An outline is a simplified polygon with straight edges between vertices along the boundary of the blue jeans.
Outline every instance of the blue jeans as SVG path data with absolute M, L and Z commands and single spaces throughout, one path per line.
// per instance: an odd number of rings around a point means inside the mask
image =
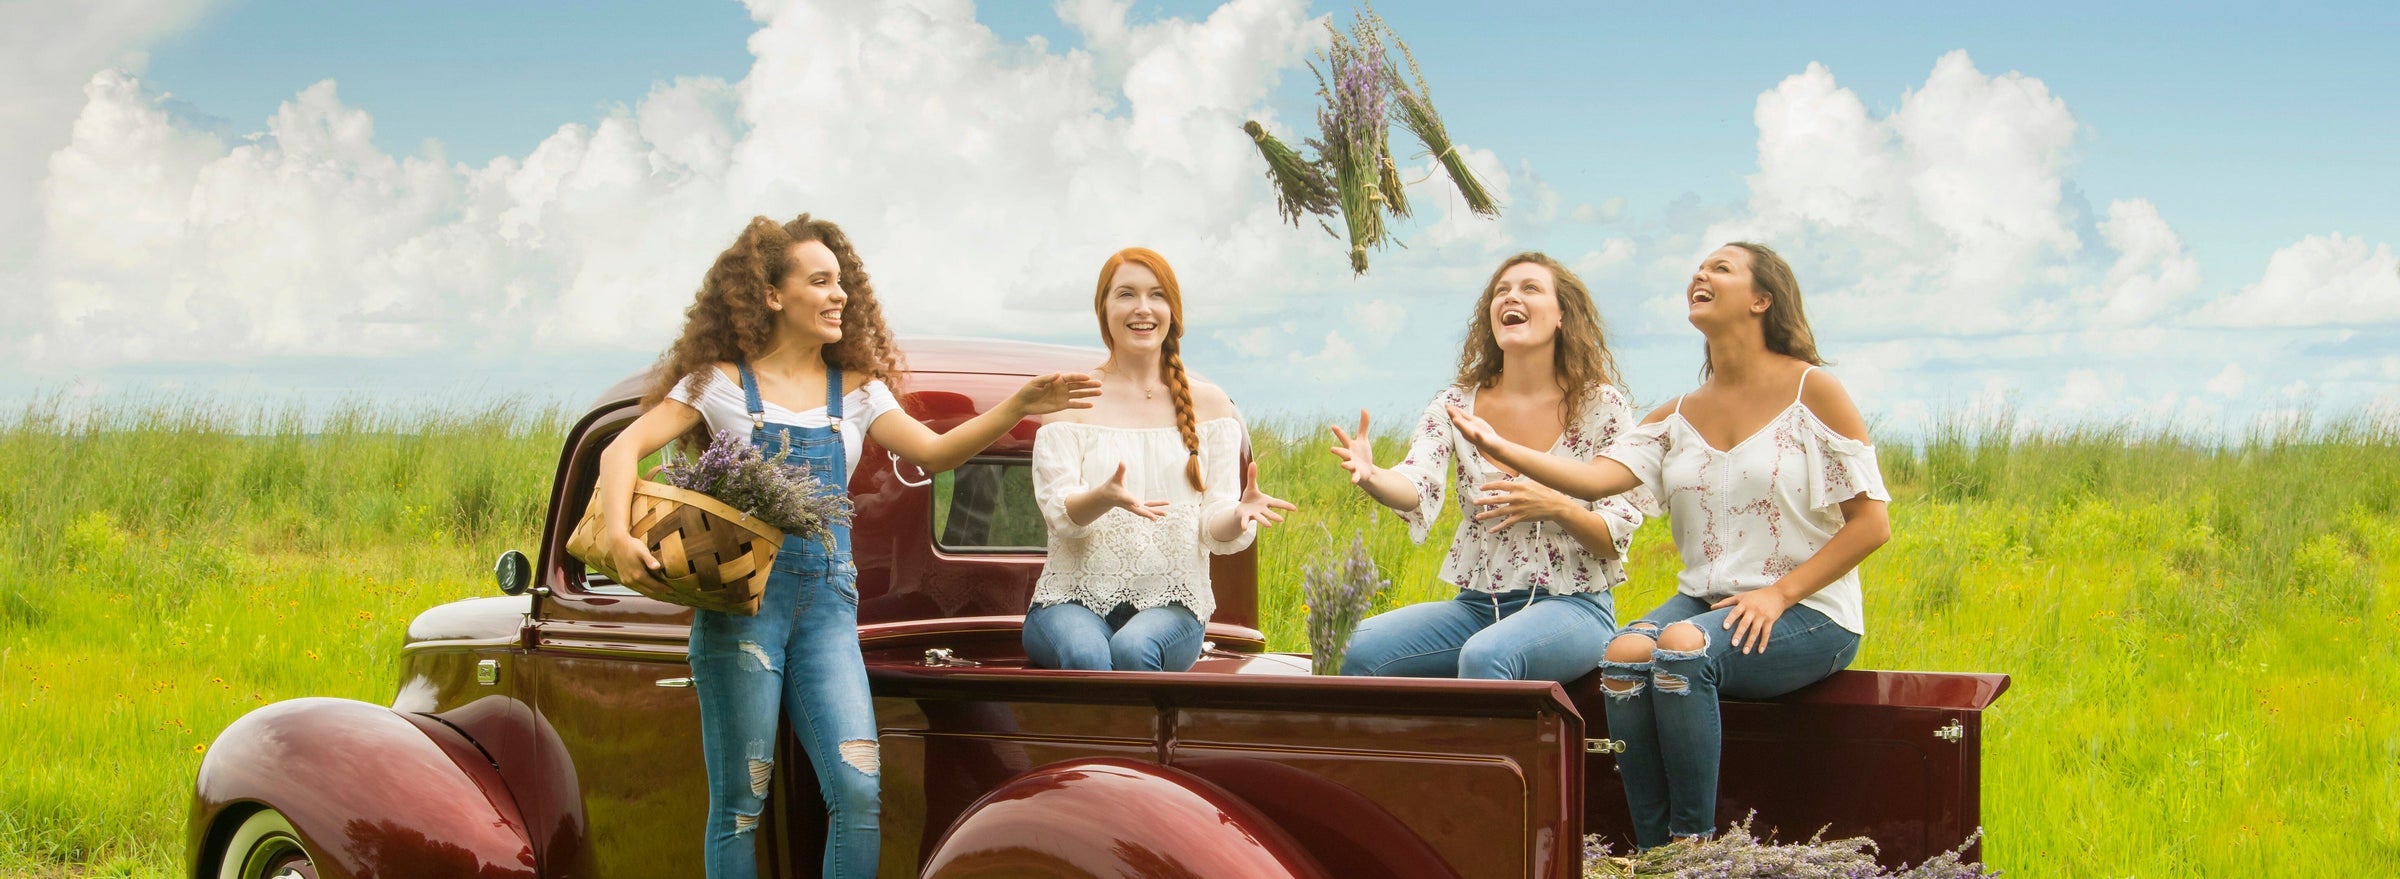
M 1639 848 L 1662 846 L 1673 838 L 1713 835 L 1722 741 L 1719 696 L 1756 700 L 1781 695 L 1822 679 L 1846 667 L 1857 653 L 1861 639 L 1812 608 L 1796 604 L 1777 618 L 1764 652 L 1741 653 L 1722 624 L 1732 608 L 1709 610 L 1709 602 L 1679 593 L 1623 630 L 1622 635 L 1656 638 L 1664 626 L 1686 620 L 1698 628 L 1705 641 L 1703 649 L 1690 651 L 1655 649 L 1649 663 L 1601 662 L 1609 735 L 1626 743 L 1618 762 Z
M 695 610 L 688 656 L 698 692 L 709 797 L 705 852 L 706 875 L 713 879 L 758 877 L 754 835 L 772 774 L 778 715 L 788 710 L 791 727 L 812 764 L 828 811 L 828 829 L 821 875 L 833 879 L 866 879 L 876 874 L 880 843 L 879 748 L 872 703 L 857 634 L 856 571 L 846 553 L 830 556 L 815 539 L 791 536 L 779 552 L 755 617 Z
M 1120 603 L 1104 617 L 1076 602 L 1062 602 L 1031 608 L 1023 625 L 1023 643 L 1029 660 L 1035 667 L 1053 669 L 1143 671 L 1187 671 L 1195 663 L 1202 646 L 1204 626 L 1190 610 L 1177 603 L 1137 611 L 1131 604 Z
M 1557 594 L 1519 590 L 1493 594 L 1462 589 L 1453 599 L 1414 604 L 1371 617 L 1358 625 L 1343 656 L 1343 675 L 1571 681 L 1595 669 L 1614 630 L 1614 602 L 1612 592 Z

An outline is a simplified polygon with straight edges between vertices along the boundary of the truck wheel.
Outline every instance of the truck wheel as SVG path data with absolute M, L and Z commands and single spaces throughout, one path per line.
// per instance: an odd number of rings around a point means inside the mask
M 312 860 L 289 821 L 272 809 L 265 809 L 252 814 L 239 825 L 226 846 L 217 875 L 221 879 L 317 879 L 318 874 Z

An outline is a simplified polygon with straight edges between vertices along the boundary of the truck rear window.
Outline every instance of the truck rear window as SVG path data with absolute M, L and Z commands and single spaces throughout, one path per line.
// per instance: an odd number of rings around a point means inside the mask
M 1046 527 L 1032 492 L 1030 463 L 1026 459 L 976 458 L 954 470 L 934 475 L 932 531 L 936 546 L 947 552 L 1041 552 L 1047 548 Z

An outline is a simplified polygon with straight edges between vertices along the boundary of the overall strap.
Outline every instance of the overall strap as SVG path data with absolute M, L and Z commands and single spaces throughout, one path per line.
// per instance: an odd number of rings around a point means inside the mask
M 1818 368 L 1814 365 L 1810 365 L 1803 373 L 1800 379 L 1799 387 L 1795 394 L 1795 404 L 1799 403 L 1805 391 L 1805 387 L 1808 375 Z
M 754 429 L 763 429 L 764 406 L 751 368 L 746 361 L 737 363 L 741 387 L 744 393 L 746 409 L 753 423 Z
M 828 364 L 827 369 L 828 386 L 826 410 L 831 430 L 838 434 L 842 430 L 843 408 L 843 374 L 839 367 Z

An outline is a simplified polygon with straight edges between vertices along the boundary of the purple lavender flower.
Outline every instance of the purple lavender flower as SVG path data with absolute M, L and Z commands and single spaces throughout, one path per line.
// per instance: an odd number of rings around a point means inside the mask
M 674 463 L 662 469 L 662 482 L 708 495 L 787 534 L 806 535 L 830 541 L 832 527 L 850 522 L 851 508 L 847 495 L 815 479 L 807 466 L 788 462 L 789 436 L 781 437 L 775 456 L 767 456 L 738 430 L 719 431 L 697 461 Z
M 1307 633 L 1311 644 L 1313 673 L 1324 675 L 1338 674 L 1350 637 L 1370 609 L 1376 596 L 1391 584 L 1382 577 L 1361 535 L 1355 534 L 1347 552 L 1337 557 L 1328 554 L 1304 566 L 1301 596 L 1307 615 Z

